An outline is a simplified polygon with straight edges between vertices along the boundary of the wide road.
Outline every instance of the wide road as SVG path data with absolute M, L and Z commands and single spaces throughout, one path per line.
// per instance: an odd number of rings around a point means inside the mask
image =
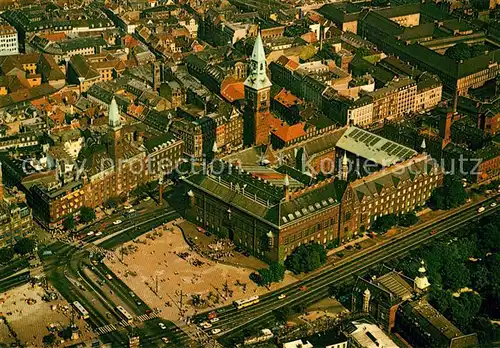
M 272 318 L 272 311 L 288 305 L 295 306 L 299 304 L 308 305 L 328 296 L 330 286 L 337 285 L 370 268 L 377 264 L 403 255 L 408 252 L 433 239 L 455 230 L 477 220 L 482 217 L 494 213 L 498 207 L 491 207 L 490 204 L 496 200 L 493 196 L 485 201 L 463 207 L 454 212 L 442 214 L 440 221 L 432 221 L 421 225 L 389 240 L 366 249 L 359 253 L 334 264 L 330 263 L 304 280 L 267 294 L 261 297 L 259 303 L 244 309 L 238 310 L 232 306 L 227 306 L 218 310 L 219 321 L 213 324 L 213 328 L 223 329 L 219 337 L 226 343 L 241 330 L 252 326 L 256 327 Z M 200 322 L 207 320 L 207 312 L 195 317 L 194 322 Z M 476 211 L 481 206 L 485 206 L 486 210 L 480 214 Z M 286 295 L 285 299 L 279 300 L 278 296 L 282 293 Z M 299 290 L 303 285 L 309 290 L 303 291 Z M 435 233 L 431 233 L 434 229 Z
M 128 335 L 133 332 L 141 337 L 141 345 L 154 347 L 167 346 L 161 339 L 168 338 L 171 346 L 189 346 L 190 340 L 184 332 L 171 323 L 158 318 L 154 310 L 149 307 L 106 267 L 103 263 L 99 262 L 99 248 L 93 243 L 84 243 L 66 244 L 57 242 L 48 248 L 55 254 L 44 258 L 45 271 L 48 279 L 69 302 L 79 301 L 89 313 L 90 317 L 87 321 L 105 342 L 111 342 L 113 347 L 128 347 Z M 149 213 L 136 216 L 125 221 L 119 225 L 112 225 L 102 230 L 101 238 L 109 235 L 113 237 L 104 242 L 110 247 L 118 245 L 124 241 L 136 238 L 141 234 L 167 221 L 175 219 L 179 215 L 171 208 L 166 206 Z M 116 306 L 122 306 L 135 318 L 131 326 L 122 321 L 116 310 Z M 167 329 L 160 328 L 160 323 L 164 323 Z M 91 252 L 95 259 L 89 257 Z

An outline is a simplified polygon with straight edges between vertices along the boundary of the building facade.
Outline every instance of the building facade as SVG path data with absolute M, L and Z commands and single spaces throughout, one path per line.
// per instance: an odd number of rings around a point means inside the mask
M 17 31 L 14 27 L 3 21 L 0 21 L 0 56 L 9 55 L 14 55 L 19 53 L 19 48 Z
M 267 261 L 282 261 L 300 245 L 313 242 L 325 245 L 332 242 L 344 242 L 351 239 L 360 232 L 366 231 L 376 219 L 383 215 L 408 213 L 421 205 L 430 197 L 432 190 L 440 185 L 442 180 L 442 171 L 427 154 L 418 154 L 414 151 L 355 127 L 346 127 L 276 152 L 268 145 L 266 151 L 249 156 L 263 147 L 251 148 L 227 157 L 227 161 L 218 161 L 215 169 L 206 173 L 198 173 L 185 178 L 186 215 L 191 221 L 217 233 L 221 233 L 254 255 Z M 346 181 L 355 171 L 347 160 L 346 154 L 387 166 L 352 182 Z M 316 182 L 311 177 L 325 168 L 325 162 L 332 164 L 331 170 L 341 178 L 332 178 Z M 292 167 L 273 170 L 273 166 L 282 163 Z M 335 166 L 336 159 L 344 155 L 342 166 Z M 368 145 L 375 142 L 381 144 L 382 150 Z M 365 147 L 356 136 L 364 138 Z M 292 188 L 292 180 L 302 180 L 302 184 L 295 181 Z

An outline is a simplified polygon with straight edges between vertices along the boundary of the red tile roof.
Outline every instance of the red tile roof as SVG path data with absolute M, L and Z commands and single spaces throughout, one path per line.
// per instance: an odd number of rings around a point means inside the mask
M 48 34 L 44 34 L 38 35 L 50 41 L 54 42 L 61 41 L 67 38 L 67 35 L 64 33 L 52 33 Z
M 310 32 L 301 36 L 301 38 L 305 41 L 309 43 L 313 43 L 317 42 L 317 38 L 316 33 L 312 32 Z
M 230 77 L 224 80 L 221 85 L 221 95 L 227 100 L 231 103 L 235 101 L 244 99 L 245 95 L 244 94 L 244 82 L 235 79 Z
M 299 98 L 294 95 L 290 92 L 283 88 L 274 98 L 277 101 L 283 105 L 287 107 L 290 107 L 294 105 L 298 105 L 303 104 L 303 101 Z
M 286 124 L 282 124 L 281 126 L 276 129 L 272 130 L 273 135 L 285 142 L 288 142 L 298 138 L 306 135 L 306 131 L 304 130 L 305 126 L 305 123 L 300 123 L 290 126 Z
M 299 68 L 300 64 L 297 62 L 291 59 L 289 59 L 288 64 L 287 62 L 286 67 L 290 69 L 291 70 L 295 70 Z

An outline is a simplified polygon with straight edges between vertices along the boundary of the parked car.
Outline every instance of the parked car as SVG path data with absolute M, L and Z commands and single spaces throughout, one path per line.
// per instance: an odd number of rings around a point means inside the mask
M 165 324 L 161 322 L 157 325 L 163 330 L 166 330 L 167 328 Z
M 301 291 L 308 291 L 308 287 L 304 286 L 300 286 L 299 289 Z
M 485 207 L 480 207 L 477 211 L 479 212 L 477 213 L 481 213 L 485 211 Z
M 221 329 L 212 329 L 211 333 L 214 335 L 220 333 L 221 331 Z
M 279 300 L 283 299 L 287 297 L 287 295 L 283 293 L 284 294 L 280 294 L 278 297 L 278 299 L 281 299 Z
M 118 225 L 122 223 L 122 220 L 116 220 L 112 223 L 115 225 Z
M 489 205 L 492 207 L 496 207 L 497 204 L 494 202 Z
M 215 317 L 211 319 L 210 320 L 211 323 L 215 323 L 219 321 L 219 318 Z

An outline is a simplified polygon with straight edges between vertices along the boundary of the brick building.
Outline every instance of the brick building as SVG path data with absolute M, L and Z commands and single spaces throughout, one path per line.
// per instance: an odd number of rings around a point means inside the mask
M 424 203 L 434 188 L 441 184 L 442 172 L 428 155 L 422 154 L 355 127 L 345 127 L 276 151 L 270 145 L 251 148 L 231 155 L 216 163 L 212 172 L 194 174 L 184 179 L 186 190 L 186 216 L 199 225 L 226 235 L 238 245 L 265 261 L 284 260 L 298 245 L 310 242 L 325 244 L 349 240 L 356 234 L 369 228 L 370 224 L 382 215 L 405 213 Z M 315 178 L 327 161 L 331 171 L 344 179 L 351 177 L 355 170 L 349 171 L 346 154 L 352 159 L 366 160 L 379 166 L 374 172 L 351 182 L 332 177 L 322 181 Z M 340 156 L 344 156 L 342 167 L 336 165 Z

